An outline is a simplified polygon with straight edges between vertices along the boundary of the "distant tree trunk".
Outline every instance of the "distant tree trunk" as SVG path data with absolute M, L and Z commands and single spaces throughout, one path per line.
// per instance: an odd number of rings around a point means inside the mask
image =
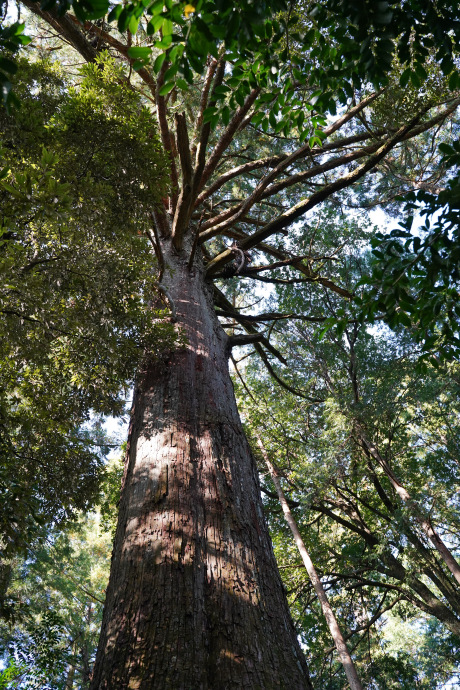
M 82 634 L 82 645 L 80 649 L 81 667 L 82 678 L 81 687 L 82 690 L 86 690 L 90 687 L 91 675 L 91 671 L 90 652 L 87 639 Z M 91 602 L 88 602 L 86 609 L 86 623 L 89 630 L 90 628 L 92 617 L 93 607 Z
M 292 534 L 320 604 L 341 662 L 344 668 L 351 690 L 364 690 L 353 661 L 323 585 L 309 554 L 286 499 L 277 471 L 271 461 L 260 437 L 257 435 L 258 443 L 276 490 L 284 515 Z
M 307 667 L 294 630 L 263 515 L 257 471 L 239 419 L 227 363 L 228 339 L 215 316 L 210 290 L 205 286 L 200 266 L 187 270 L 187 254 L 169 250 L 163 282 L 177 311 L 177 323 L 187 336 L 187 344 L 157 361 L 147 362 L 135 390 L 124 482 L 109 585 L 91 689 L 185 690 L 245 688 L 305 690 L 311 688 Z
M 9 562 L 5 562 L 0 561 L 0 616 L 7 616 L 6 601 L 7 594 L 8 590 L 11 580 L 13 570 L 12 566 Z
M 65 690 L 73 690 L 74 686 L 75 666 L 72 664 L 70 664 L 67 671 L 67 674 L 65 686 Z

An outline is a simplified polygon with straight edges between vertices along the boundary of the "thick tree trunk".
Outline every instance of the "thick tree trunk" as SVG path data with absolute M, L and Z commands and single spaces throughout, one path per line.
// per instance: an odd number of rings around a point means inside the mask
M 187 253 L 183 259 L 169 250 L 163 282 L 176 308 L 178 326 L 183 329 L 188 343 L 161 361 L 147 363 L 134 397 L 126 472 L 99 648 L 91 688 L 96 689 L 186 690 L 238 688 L 257 689 L 311 689 L 307 667 L 296 637 L 263 515 L 257 472 L 238 414 L 227 364 L 228 340 L 217 320 L 200 268 L 187 271 Z

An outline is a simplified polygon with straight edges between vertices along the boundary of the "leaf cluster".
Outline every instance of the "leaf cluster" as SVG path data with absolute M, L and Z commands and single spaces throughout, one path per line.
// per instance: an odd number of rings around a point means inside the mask
M 377 233 L 371 241 L 373 260 L 370 267 L 370 274 L 358 284 L 367 287 L 363 295 L 356 298 L 362 317 L 371 323 L 380 313 L 392 328 L 403 326 L 409 329 L 412 335 L 436 367 L 439 358 L 451 360 L 458 355 L 460 343 L 458 328 L 460 275 L 460 194 L 460 179 L 457 173 L 447 184 L 445 189 L 436 195 L 423 191 L 409 193 L 406 197 L 406 215 L 399 227 L 388 234 Z M 458 143 L 453 145 L 441 144 L 440 148 L 452 165 L 456 164 L 458 153 Z M 417 224 L 414 214 L 424 219 L 423 225 Z
M 34 63 L 20 72 L 30 80 L 17 86 L 23 93 L 23 106 L 15 118 L 2 113 L 3 165 L 0 182 L 1 303 L 0 312 L 0 446 L 1 458 L 0 481 L 4 502 L 1 522 L 2 550 L 6 558 L 27 547 L 46 522 L 60 523 L 92 503 L 97 495 L 105 444 L 89 423 L 91 413 L 119 413 L 123 411 L 123 391 L 133 378 L 146 348 L 155 356 L 177 339 L 172 325 L 163 318 L 166 312 L 152 308 L 156 297 L 154 259 L 144 234 L 152 204 L 159 203 L 167 170 L 158 148 L 155 125 L 134 94 L 120 83 L 120 72 L 105 61 L 103 70 L 89 66 L 79 87 L 69 88 L 58 69 L 49 64 Z

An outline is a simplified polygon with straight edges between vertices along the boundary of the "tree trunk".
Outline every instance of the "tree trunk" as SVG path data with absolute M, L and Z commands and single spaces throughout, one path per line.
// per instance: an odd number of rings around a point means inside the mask
M 363 688 L 339 625 L 331 606 L 325 590 L 312 561 L 286 499 L 277 471 L 271 461 L 260 437 L 257 435 L 258 443 L 276 490 L 284 515 L 292 534 L 320 604 L 341 662 L 344 668 L 351 690 L 363 690 Z
M 73 690 L 74 685 L 75 667 L 73 664 L 70 664 L 67 671 L 67 675 L 64 690 Z
M 458 584 L 460 584 L 460 566 L 431 524 L 431 522 L 424 515 L 417 502 L 413 500 L 408 491 L 401 484 L 395 475 L 388 463 L 380 453 L 375 445 L 359 430 L 359 438 L 361 445 L 365 451 L 376 460 L 385 473 L 396 493 L 406 505 L 426 536 L 431 542 L 442 559 L 455 578 Z
M 102 628 L 91 689 L 185 690 L 238 688 L 257 689 L 311 689 L 307 666 L 297 641 L 263 515 L 257 471 L 238 415 L 227 362 L 229 342 L 214 313 L 210 291 L 204 284 L 201 266 L 187 270 L 188 252 L 177 254 L 168 246 L 165 251 L 166 268 L 163 283 L 175 306 L 178 326 L 188 338 L 185 346 L 167 354 L 163 360 L 147 362 L 135 390 L 124 482 Z

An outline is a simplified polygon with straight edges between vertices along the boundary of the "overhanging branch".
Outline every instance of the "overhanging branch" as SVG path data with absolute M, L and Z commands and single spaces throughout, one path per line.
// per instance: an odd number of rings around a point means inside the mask
M 289 226 L 310 210 L 333 194 L 351 185 L 366 174 L 369 170 L 376 166 L 381 159 L 413 128 L 423 114 L 428 111 L 430 106 L 426 106 L 406 125 L 402 127 L 372 156 L 362 165 L 350 173 L 327 185 L 307 199 L 302 200 L 245 240 L 240 243 L 242 249 L 248 249 L 256 247 L 258 243 Z M 216 273 L 218 269 L 232 260 L 232 251 L 227 249 L 212 260 L 207 267 L 207 275 L 211 276 Z

